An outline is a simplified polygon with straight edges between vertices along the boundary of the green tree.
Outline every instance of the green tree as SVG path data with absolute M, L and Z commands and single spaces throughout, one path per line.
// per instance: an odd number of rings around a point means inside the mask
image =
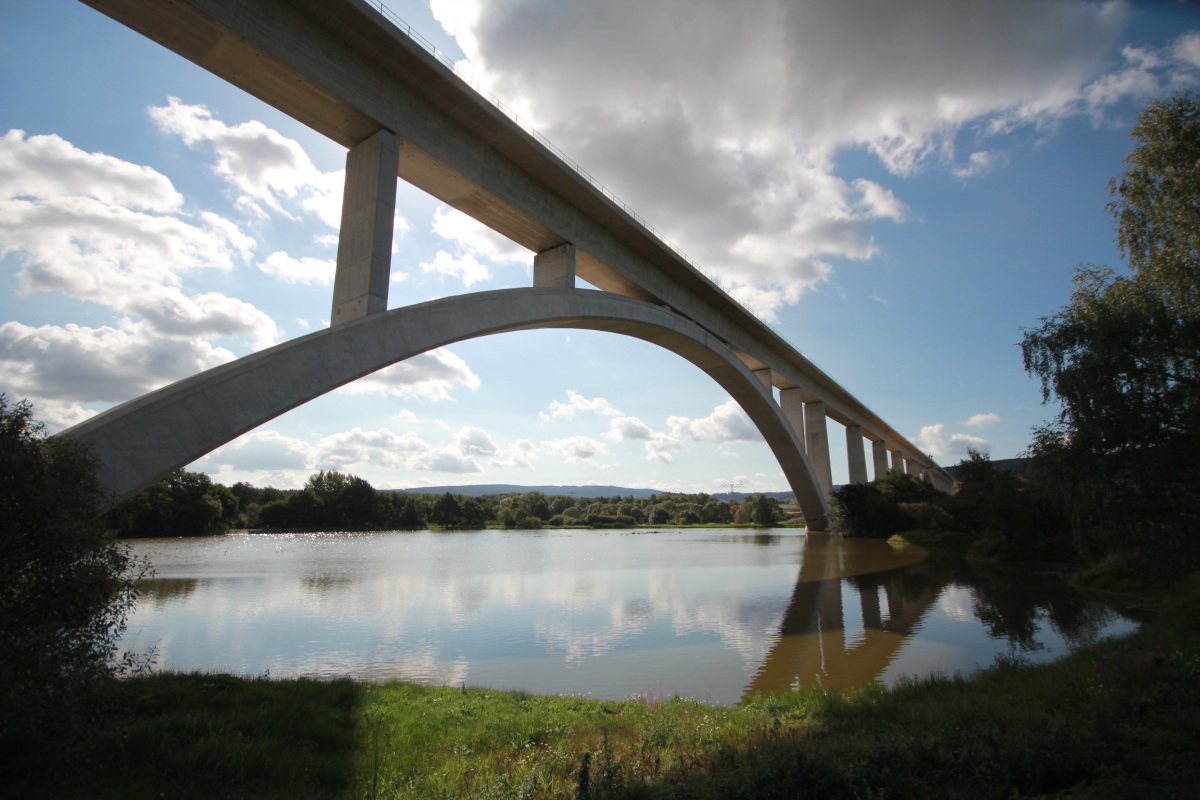
M 723 501 L 713 499 L 706 502 L 703 508 L 704 517 L 706 522 L 715 523 L 731 523 L 733 516 L 729 504 Z
M 121 536 L 126 538 L 200 535 L 223 531 L 237 522 L 239 505 L 237 495 L 225 487 L 214 483 L 207 475 L 179 470 L 108 512 L 105 523 Z
M 463 509 L 457 497 L 447 491 L 435 502 L 430 512 L 429 521 L 444 528 L 456 527 L 462 523 L 463 515 Z
M 773 525 L 785 517 L 776 500 L 763 494 L 757 494 L 751 504 L 751 520 L 757 525 L 768 526 Z
M 69 439 L 46 437 L 43 425 L 33 419 L 31 406 L 26 400 L 13 405 L 0 393 L 0 681 L 0 758 L 12 766 L 32 764 L 58 755 L 72 731 L 89 717 L 89 700 L 97 681 L 113 674 L 116 639 L 137 596 L 136 581 L 139 564 L 107 535 L 99 515 L 105 498 L 95 472 L 95 463 L 84 448 Z
M 1117 240 L 1129 268 L 1120 273 L 1108 268 L 1080 266 L 1068 305 L 1024 334 L 1022 347 L 1026 370 L 1040 379 L 1044 401 L 1058 403 L 1058 413 L 1050 423 L 1035 430 L 1030 450 L 1035 459 L 1035 476 L 1059 498 L 1072 527 L 1076 546 L 1088 557 L 1117 552 L 1136 559 L 1153 551 L 1159 563 L 1186 564 L 1198 549 L 1194 532 L 1200 519 L 1200 468 L 1194 455 L 1200 442 L 1200 101 L 1191 93 L 1149 103 L 1130 133 L 1136 144 L 1126 160 L 1126 174 L 1109 184 L 1113 199 L 1107 207 L 1117 225 Z

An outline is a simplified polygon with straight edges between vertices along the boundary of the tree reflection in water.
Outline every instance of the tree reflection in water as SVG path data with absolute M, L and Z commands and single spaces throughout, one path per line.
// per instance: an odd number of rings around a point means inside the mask
M 1037 635 L 1047 623 L 1073 647 L 1091 641 L 1117 615 L 1054 575 L 1032 575 L 1028 570 L 971 562 L 959 556 L 935 553 L 914 545 L 892 545 L 811 533 L 805 539 L 800 574 L 772 648 L 745 692 L 749 694 L 820 686 L 845 690 L 878 681 L 947 590 L 963 587 L 972 598 L 972 611 L 992 638 L 1006 641 L 1012 650 L 1028 653 L 1044 648 Z M 861 631 L 855 623 L 847 634 L 845 593 L 856 592 L 861 615 Z

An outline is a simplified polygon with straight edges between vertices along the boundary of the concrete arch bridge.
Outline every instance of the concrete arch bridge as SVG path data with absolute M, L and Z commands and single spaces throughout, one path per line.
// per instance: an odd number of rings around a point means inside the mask
M 826 530 L 832 479 L 826 419 L 845 425 L 849 482 L 866 482 L 866 440 L 876 476 L 891 466 L 950 490 L 946 472 L 723 290 L 630 211 L 495 102 L 475 91 L 450 65 L 391 19 L 384 7 L 361 0 L 81 0 L 349 148 L 330 327 L 175 383 L 105 412 L 61 434 L 89 443 L 101 464 L 100 479 L 119 501 L 258 425 L 362 375 L 446 343 L 508 331 L 554 327 L 588 328 L 632 336 L 660 345 L 700 367 L 729 392 L 755 423 L 778 460 L 812 530 Z M 396 178 L 404 179 L 535 253 L 532 288 L 472 293 L 387 311 Z M 576 288 L 581 280 L 601 291 Z

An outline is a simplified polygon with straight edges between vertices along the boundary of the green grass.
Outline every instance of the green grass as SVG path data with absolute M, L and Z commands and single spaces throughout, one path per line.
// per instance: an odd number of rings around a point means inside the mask
M 1195 622 L 1200 583 L 1193 581 L 1158 625 L 1127 639 L 1081 650 L 1059 663 L 1034 667 L 1009 659 L 971 678 L 943 675 L 909 680 L 891 689 L 870 687 L 851 692 L 805 691 L 757 697 L 736 708 L 711 707 L 692 700 L 645 697 L 616 702 L 468 688 L 427 688 L 406 684 L 371 685 L 345 681 L 239 679 L 221 675 L 161 674 L 122 681 L 110 688 L 106 721 L 91 743 L 49 775 L 27 776 L 14 796 L 89 798 L 567 798 L 1124 798 L 1195 797 L 1200 789 L 1200 633 Z

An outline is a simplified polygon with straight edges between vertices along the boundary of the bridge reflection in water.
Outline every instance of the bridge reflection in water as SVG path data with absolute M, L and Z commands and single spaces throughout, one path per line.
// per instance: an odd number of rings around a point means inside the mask
M 850 689 L 877 681 L 937 600 L 945 582 L 914 580 L 913 567 L 928 558 L 928 550 L 910 545 L 897 547 L 895 552 L 878 551 L 878 555 L 860 548 L 843 547 L 843 538 L 812 533 L 805 538 L 802 565 L 790 603 L 779 628 L 778 638 L 745 693 L 750 694 L 821 686 L 838 689 Z M 847 636 L 845 592 L 856 591 L 861 609 L 861 632 L 855 624 L 852 635 Z

